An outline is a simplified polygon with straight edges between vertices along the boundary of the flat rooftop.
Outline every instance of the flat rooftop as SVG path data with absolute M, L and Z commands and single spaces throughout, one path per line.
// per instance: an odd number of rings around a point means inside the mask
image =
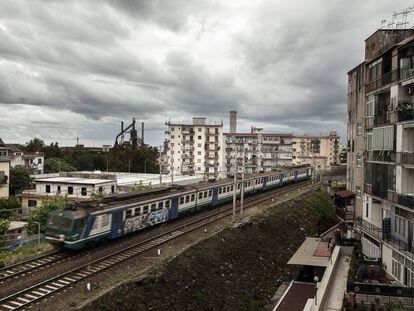
M 49 178 L 37 178 L 36 177 L 35 182 L 56 183 L 78 184 L 84 184 L 93 185 L 107 183 L 114 182 L 114 180 L 106 179 L 94 179 L 86 178 L 66 177 L 51 177 Z
M 308 237 L 302 244 L 288 262 L 288 264 L 293 265 L 311 266 L 326 267 L 328 266 L 329 259 L 331 255 L 331 251 L 328 246 L 328 242 L 324 242 L 319 238 L 314 238 Z

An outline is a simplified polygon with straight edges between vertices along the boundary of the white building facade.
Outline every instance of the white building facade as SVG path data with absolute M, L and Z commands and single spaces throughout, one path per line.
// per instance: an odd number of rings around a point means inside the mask
M 256 173 L 270 171 L 282 166 L 283 167 L 292 166 L 292 134 L 263 133 L 262 129 L 252 128 L 251 133 L 224 133 L 225 149 L 225 162 L 222 166 L 226 168 L 226 173 L 230 175 L 234 175 L 237 165 L 239 173 L 244 163 L 245 173 Z
M 217 179 L 223 177 L 224 171 L 222 166 L 223 160 L 223 123 L 207 123 L 205 118 L 194 118 L 191 124 L 167 122 L 166 141 L 164 150 L 166 170 L 175 174 L 179 173 L 185 175 L 191 175 L 200 174 L 204 175 L 205 179 Z

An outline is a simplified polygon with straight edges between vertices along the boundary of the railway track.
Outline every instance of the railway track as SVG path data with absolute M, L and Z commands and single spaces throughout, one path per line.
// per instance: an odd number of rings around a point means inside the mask
M 231 204 L 227 204 L 222 207 L 211 212 L 196 219 L 191 219 L 187 222 L 169 230 L 149 238 L 143 241 L 138 242 L 77 267 L 59 274 L 0 299 L 0 310 L 21 310 L 45 299 L 49 296 L 63 289 L 73 285 L 93 275 L 97 274 L 122 262 L 184 235 L 201 228 L 216 221 L 232 215 L 232 208 Z M 280 195 L 310 184 L 309 180 L 305 182 L 289 185 L 272 192 L 247 198 L 245 204 L 246 209 L 259 203 Z M 238 206 L 237 210 L 241 210 Z

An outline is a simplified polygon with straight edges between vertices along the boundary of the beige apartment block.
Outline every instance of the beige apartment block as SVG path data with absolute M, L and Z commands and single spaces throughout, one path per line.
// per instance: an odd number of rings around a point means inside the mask
M 10 166 L 10 160 L 2 158 L 0 158 L 0 198 L 8 198 L 9 196 L 9 186 Z
M 380 29 L 365 40 L 365 58 L 363 62 L 348 73 L 348 140 L 347 187 L 356 194 L 354 228 L 361 240 L 362 251 L 366 258 L 381 260 L 389 277 L 403 285 L 414 287 L 414 29 Z
M 293 158 L 293 165 L 300 165 L 312 163 L 317 169 L 325 170 L 330 168 L 330 166 L 335 165 L 339 163 L 339 142 L 340 138 L 334 130 L 325 136 L 303 135 L 294 135 L 292 144 Z M 312 160 L 313 156 L 316 160 Z

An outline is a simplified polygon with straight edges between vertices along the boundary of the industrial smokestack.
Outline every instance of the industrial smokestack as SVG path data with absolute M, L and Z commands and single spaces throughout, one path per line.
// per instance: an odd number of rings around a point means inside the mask
M 237 111 L 230 111 L 230 133 L 236 133 L 237 131 Z
M 144 146 L 145 141 L 144 143 L 144 122 L 142 122 L 141 125 L 142 126 L 141 133 L 141 137 L 142 143 Z

